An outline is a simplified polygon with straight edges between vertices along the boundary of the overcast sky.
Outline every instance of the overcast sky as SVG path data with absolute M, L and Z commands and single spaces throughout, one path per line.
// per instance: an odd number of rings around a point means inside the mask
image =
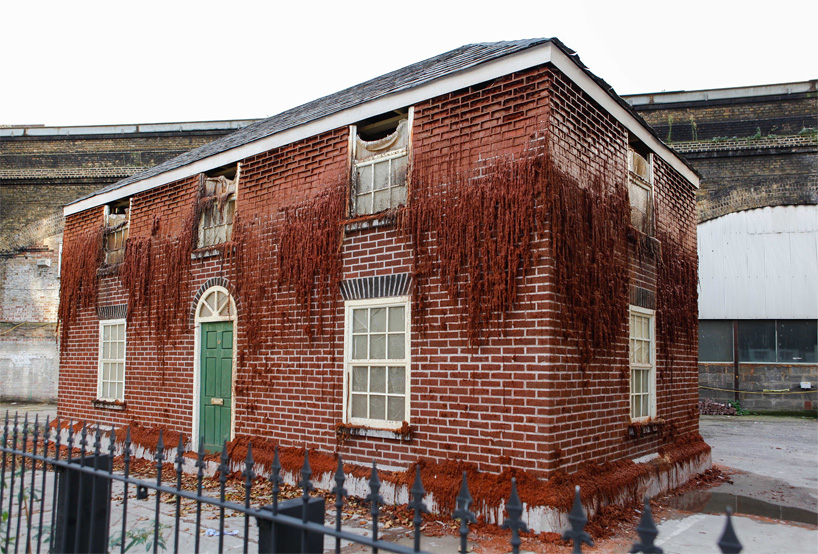
M 737 1 L 587 0 L 472 0 L 467 2 L 429 1 L 336 1 L 272 2 L 235 0 L 207 1 L 74 1 L 0 0 L 0 68 L 0 124 L 87 125 L 262 118 L 467 43 L 555 36 L 577 52 L 585 64 L 622 94 L 768 84 L 818 79 L 818 50 L 815 37 L 818 3 L 814 0 Z

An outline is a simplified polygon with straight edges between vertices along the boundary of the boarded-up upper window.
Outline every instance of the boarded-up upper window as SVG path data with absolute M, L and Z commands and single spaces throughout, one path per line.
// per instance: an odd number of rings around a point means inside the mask
M 129 231 L 129 209 L 128 204 L 113 205 L 106 206 L 104 239 L 105 261 L 105 265 L 114 265 L 123 261 L 124 257 L 126 243 Z
M 234 178 L 230 179 L 223 175 L 216 177 L 209 177 L 203 176 L 200 192 L 200 208 L 201 214 L 199 226 L 198 244 L 200 248 L 217 245 L 231 240 L 235 213 L 235 196 L 238 177 L 238 171 Z
M 631 223 L 634 228 L 646 234 L 653 235 L 653 228 L 651 171 L 650 154 L 643 155 L 631 148 L 628 152 L 629 180 L 629 199 L 631 211 Z
M 353 214 L 358 215 L 374 214 L 405 204 L 407 196 L 407 186 L 408 155 L 410 131 L 409 119 L 405 116 L 395 120 L 383 136 L 369 140 L 364 127 L 358 128 L 354 138 L 353 183 Z M 381 129 L 380 136 L 385 133 Z

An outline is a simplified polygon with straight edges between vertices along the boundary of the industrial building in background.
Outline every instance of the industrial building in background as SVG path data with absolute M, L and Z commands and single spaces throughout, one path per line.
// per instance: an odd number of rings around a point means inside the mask
M 689 161 L 703 177 L 697 198 L 699 271 L 699 374 L 702 397 L 724 402 L 738 401 L 745 410 L 818 410 L 818 194 L 818 80 L 804 82 L 710 90 L 637 95 L 625 97 L 666 142 Z

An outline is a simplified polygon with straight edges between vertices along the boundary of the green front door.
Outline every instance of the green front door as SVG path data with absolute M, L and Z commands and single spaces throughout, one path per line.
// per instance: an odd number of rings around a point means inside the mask
M 209 452 L 220 451 L 225 440 L 230 440 L 232 397 L 233 328 L 233 322 L 201 323 L 201 358 L 200 435 L 203 439 L 204 448 Z

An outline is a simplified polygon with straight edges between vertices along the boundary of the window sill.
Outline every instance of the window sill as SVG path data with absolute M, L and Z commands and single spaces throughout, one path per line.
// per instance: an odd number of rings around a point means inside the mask
M 627 430 L 628 436 L 631 438 L 640 438 L 644 436 L 658 433 L 664 426 L 666 422 L 662 419 L 650 419 L 643 421 L 633 421 L 628 425 Z
M 366 427 L 340 423 L 335 426 L 337 441 L 342 444 L 353 437 L 364 437 L 381 438 L 391 440 L 398 440 L 402 442 L 408 442 L 413 439 L 414 429 L 407 422 L 403 422 L 401 429 L 386 429 Z
M 116 400 L 96 399 L 92 401 L 93 408 L 97 408 L 123 411 L 127 408 L 127 404 L 124 401 Z
M 219 245 L 217 246 L 213 246 L 197 249 L 192 251 L 190 256 L 192 260 L 204 259 L 213 257 L 217 257 L 222 255 L 222 251 L 221 247 L 224 245 Z
M 389 211 L 355 217 L 343 222 L 345 232 L 351 232 L 384 227 L 390 227 L 395 225 L 397 220 L 396 214 L 396 210 Z
M 636 244 L 638 253 L 642 256 L 649 256 L 655 259 L 661 256 L 661 243 L 656 237 L 645 233 L 637 229 L 629 224 L 627 234 L 630 241 Z
M 103 277 L 117 275 L 122 264 L 122 262 L 112 265 L 104 265 L 97 270 L 97 274 L 99 277 Z

